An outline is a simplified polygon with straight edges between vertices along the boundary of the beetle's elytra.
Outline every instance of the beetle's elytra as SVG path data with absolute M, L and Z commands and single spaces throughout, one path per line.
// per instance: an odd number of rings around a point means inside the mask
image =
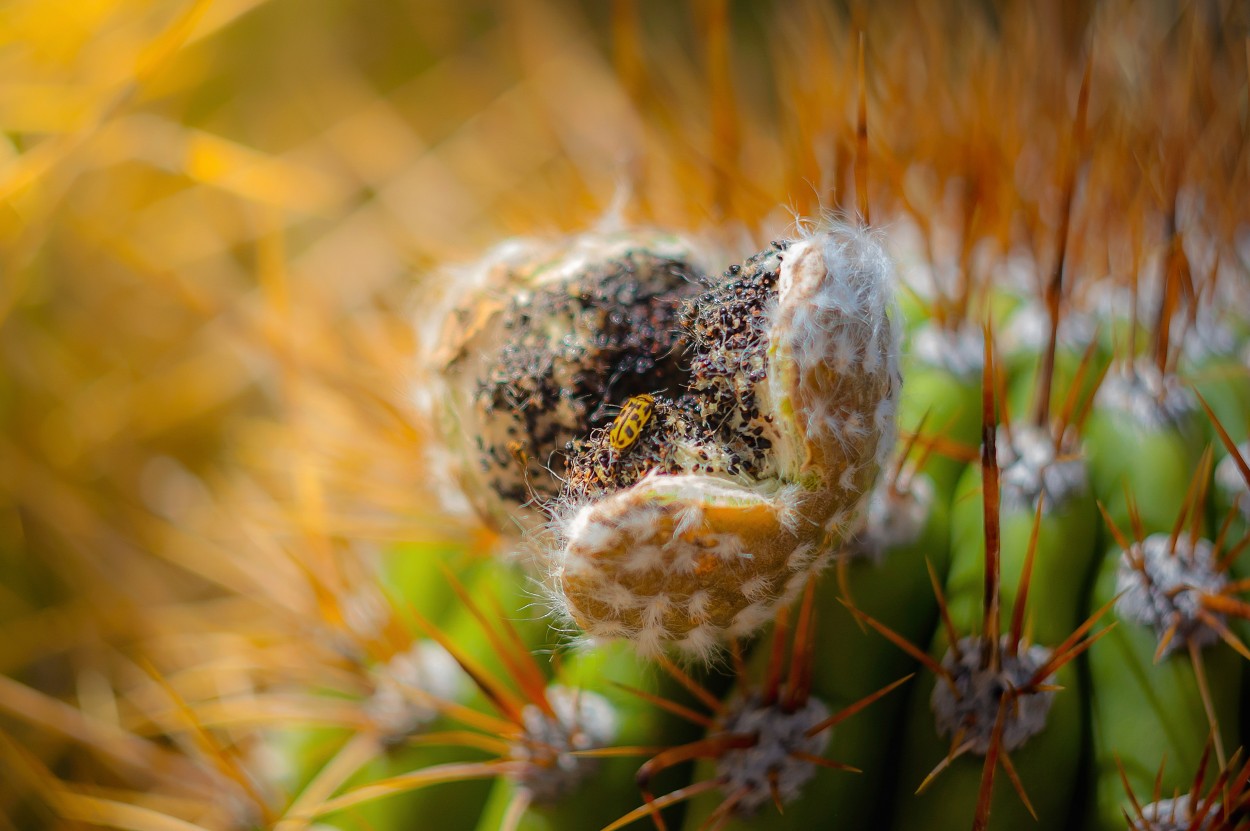
M 609 429 L 609 443 L 614 450 L 621 452 L 628 450 L 637 440 L 654 413 L 654 397 L 649 394 L 640 394 L 627 400 Z

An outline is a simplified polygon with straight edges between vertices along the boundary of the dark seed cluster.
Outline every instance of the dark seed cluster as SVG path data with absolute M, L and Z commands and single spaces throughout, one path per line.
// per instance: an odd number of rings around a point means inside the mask
M 676 338 L 685 346 L 687 365 L 676 395 L 648 388 L 655 396 L 654 413 L 635 442 L 623 451 L 614 447 L 602 427 L 568 444 L 568 467 L 561 500 L 578 504 L 630 486 L 649 473 L 697 473 L 757 479 L 768 474 L 769 452 L 774 440 L 770 416 L 762 415 L 756 387 L 767 378 L 768 314 L 775 303 L 783 242 L 727 270 L 719 281 L 710 281 L 702 293 L 686 299 L 680 315 L 681 334 Z
M 498 321 L 507 333 L 507 342 L 476 386 L 475 405 L 487 421 L 506 425 L 489 440 L 477 437 L 479 464 L 492 488 L 507 501 L 524 502 L 532 496 L 545 501 L 558 495 L 558 475 L 564 468 L 569 444 L 610 423 L 621 404 L 637 393 L 679 389 L 684 385 L 679 363 L 685 346 L 679 323 L 686 301 L 701 290 L 697 273 L 690 264 L 637 250 L 581 271 L 574 280 L 563 280 L 512 296 Z
M 686 306 L 684 321 L 691 342 L 690 391 L 697 404 L 699 420 L 712 430 L 711 440 L 729 451 L 728 475 L 765 475 L 774 435 L 770 417 L 762 414 L 757 390 L 768 374 L 767 358 L 769 315 L 775 306 L 782 255 L 790 243 L 774 242 L 771 248 L 752 256 L 743 266 L 730 267 L 719 284 Z

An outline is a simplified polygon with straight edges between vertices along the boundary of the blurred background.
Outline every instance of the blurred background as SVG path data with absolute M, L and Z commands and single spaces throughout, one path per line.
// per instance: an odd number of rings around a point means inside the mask
M 687 230 L 705 242 L 713 262 L 730 263 L 823 210 L 867 216 L 885 231 L 912 290 L 933 303 L 960 302 L 963 286 L 1009 280 L 1040 287 L 1056 263 L 1067 205 L 1071 207 L 1066 270 L 1071 290 L 1157 271 L 1176 235 L 1185 236 L 1190 269 L 1244 285 L 1248 262 L 1247 5 L 1237 2 L 922 3 L 395 0 L 9 0 L 0 6 L 0 764 L 0 828 L 78 827 L 176 828 L 153 815 L 220 829 L 266 822 L 283 798 L 267 791 L 260 727 L 326 701 L 266 697 L 266 691 L 323 689 L 339 681 L 335 655 L 386 627 L 372 584 L 373 564 L 408 545 L 487 550 L 492 540 L 475 523 L 431 510 L 433 492 L 449 486 L 426 461 L 427 435 L 408 403 L 421 379 L 412 326 L 437 289 L 502 238 L 576 231 L 610 218 Z M 1088 72 L 1088 122 L 1076 128 L 1077 99 Z

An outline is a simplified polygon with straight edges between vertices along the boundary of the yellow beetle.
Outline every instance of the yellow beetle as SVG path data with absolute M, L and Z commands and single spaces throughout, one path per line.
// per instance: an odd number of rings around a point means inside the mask
M 627 400 L 609 428 L 609 442 L 611 447 L 618 452 L 623 452 L 629 449 L 638 439 L 654 412 L 654 397 L 650 394 L 640 394 Z

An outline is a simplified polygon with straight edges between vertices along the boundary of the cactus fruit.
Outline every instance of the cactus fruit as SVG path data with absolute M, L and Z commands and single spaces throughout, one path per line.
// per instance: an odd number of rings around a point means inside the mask
M 247 831 L 521 831 L 855 829 L 1250 831 L 1250 16 L 1244 3 L 1101 0 L 1090 4 L 731 2 L 421 0 L 420 4 L 173 0 L 62 5 L 16 0 L 3 11 L 5 86 L 0 105 L 0 830 Z
M 834 228 L 801 240 L 778 244 L 729 271 L 687 306 L 682 331 L 689 343 L 690 380 L 668 400 L 661 398 L 656 416 L 633 449 L 615 452 L 602 433 L 570 461 L 565 488 L 553 511 L 554 551 L 546 557 L 557 608 L 594 637 L 627 637 L 649 654 L 668 642 L 705 659 L 724 638 L 752 635 L 824 565 L 877 473 L 881 452 L 890 446 L 898 385 L 895 339 L 889 317 L 889 274 L 883 252 L 870 238 L 845 228 Z M 605 483 L 582 484 L 604 466 L 612 468 Z M 617 454 L 641 460 L 634 466 L 613 458 Z
M 491 515 L 505 506 L 547 513 L 549 523 L 530 543 L 557 612 L 596 638 L 627 637 L 645 654 L 654 655 L 667 643 L 706 660 L 729 637 L 750 636 L 828 562 L 891 445 L 899 384 L 896 329 L 889 316 L 891 278 L 887 257 L 873 238 L 846 226 L 829 226 L 799 240 L 780 242 L 711 280 L 681 259 L 652 250 L 653 235 L 593 235 L 567 241 L 558 255 L 491 257 L 485 271 L 498 275 L 470 293 L 452 314 L 451 355 L 441 368 L 449 394 L 439 401 L 457 408 L 450 436 L 470 487 L 488 494 Z

